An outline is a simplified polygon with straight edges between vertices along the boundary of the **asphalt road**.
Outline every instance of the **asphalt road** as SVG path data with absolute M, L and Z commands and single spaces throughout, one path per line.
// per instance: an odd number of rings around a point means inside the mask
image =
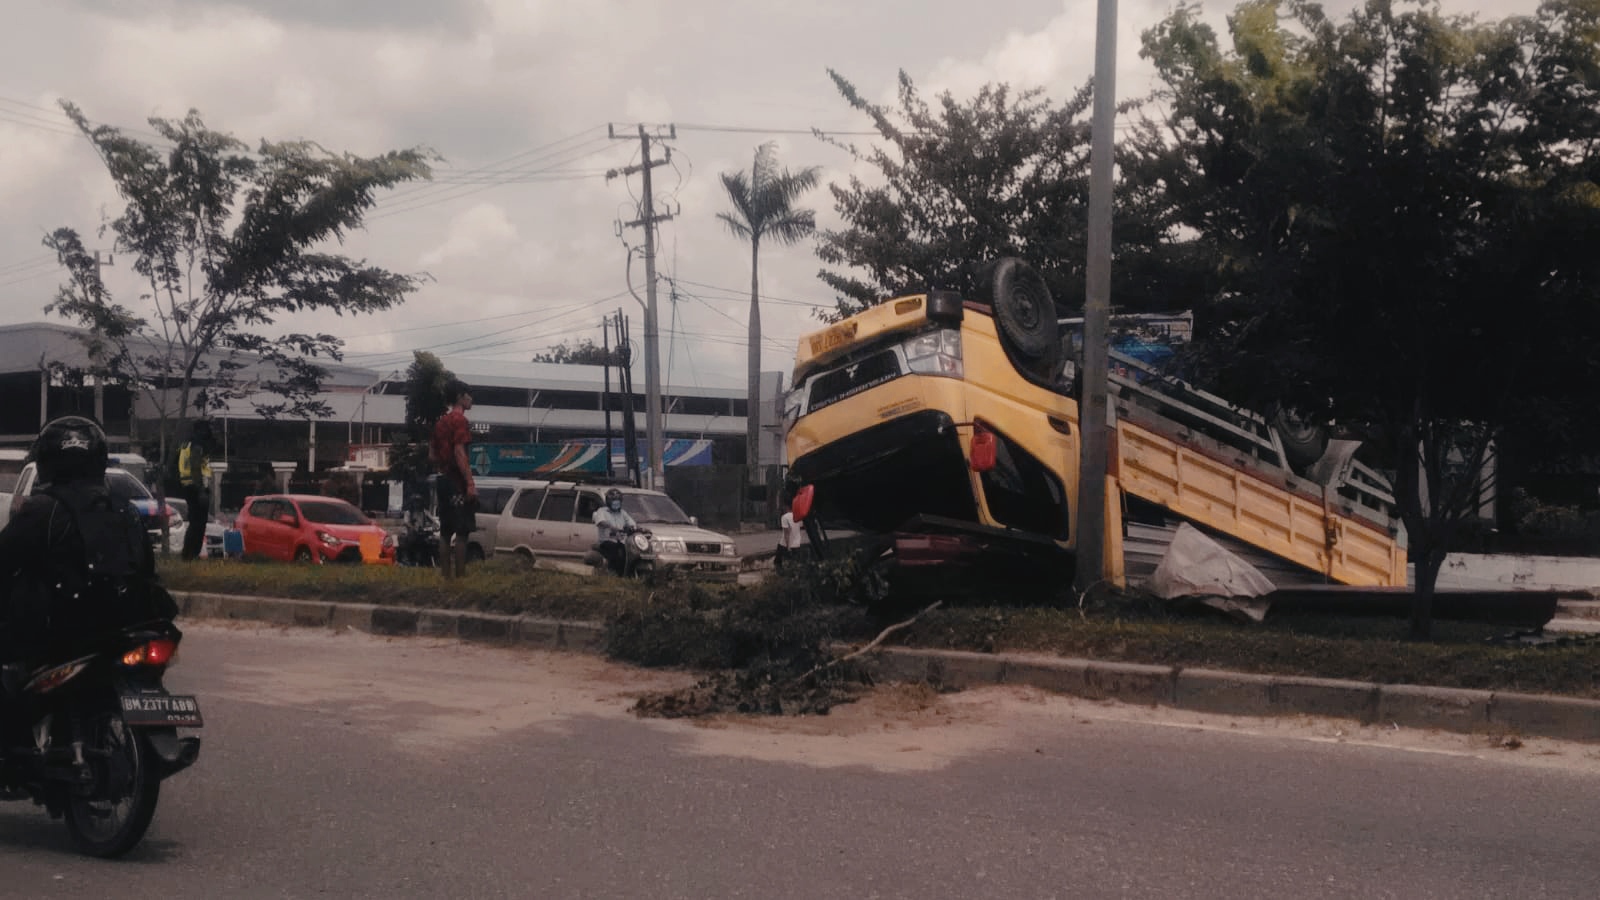
M 637 691 L 686 682 L 683 674 L 638 672 L 585 657 L 482 648 L 440 641 L 192 624 L 170 687 L 199 694 L 207 721 L 199 764 L 167 783 L 147 842 L 128 859 L 110 864 L 74 856 L 62 827 L 23 803 L 0 804 L 0 897 L 654 897 L 1205 897 L 1594 898 L 1600 880 L 1600 748 L 1535 741 L 1511 749 L 1480 738 L 1428 735 L 1315 721 L 1256 721 L 1110 706 L 1004 688 L 943 696 L 901 687 L 819 719 L 695 724 L 637 720 L 626 709 Z

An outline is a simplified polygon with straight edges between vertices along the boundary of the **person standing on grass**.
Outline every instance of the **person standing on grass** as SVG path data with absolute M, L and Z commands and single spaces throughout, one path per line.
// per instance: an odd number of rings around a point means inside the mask
M 786 509 L 780 518 L 780 539 L 774 558 L 775 570 L 783 571 L 791 556 L 795 554 L 801 546 L 802 525 L 795 518 L 791 509 Z
M 206 419 L 199 419 L 192 424 L 189 441 L 179 450 L 178 467 L 183 496 L 188 505 L 189 525 L 184 537 L 181 558 L 185 560 L 197 560 L 204 545 L 205 532 L 210 510 L 212 471 L 209 458 L 213 441 L 211 425 Z
M 467 549 L 470 535 L 474 529 L 478 497 L 468 455 L 471 433 L 465 413 L 473 407 L 470 387 L 460 380 L 452 380 L 446 387 L 446 398 L 452 406 L 435 424 L 430 447 L 430 456 L 439 475 L 437 479 L 440 563 L 446 580 L 465 575 Z

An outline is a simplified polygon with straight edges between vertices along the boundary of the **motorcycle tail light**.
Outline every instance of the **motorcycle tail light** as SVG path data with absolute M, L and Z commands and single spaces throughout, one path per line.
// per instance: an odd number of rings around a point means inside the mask
M 121 661 L 125 666 L 145 665 L 160 666 L 170 664 L 176 657 L 177 641 L 165 639 L 158 639 L 147 643 L 125 653 Z

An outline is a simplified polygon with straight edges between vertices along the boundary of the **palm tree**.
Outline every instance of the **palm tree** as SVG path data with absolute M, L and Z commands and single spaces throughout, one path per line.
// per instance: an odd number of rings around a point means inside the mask
M 819 182 L 819 167 L 811 167 L 795 172 L 778 168 L 776 145 L 770 142 L 757 147 L 751 172 L 722 173 L 721 178 L 733 208 L 717 216 L 735 236 L 749 242 L 751 250 L 751 293 L 748 332 L 747 432 L 747 467 L 751 483 L 758 481 L 760 410 L 760 372 L 761 340 L 758 263 L 760 247 L 763 239 L 790 246 L 811 234 L 815 228 L 814 211 L 794 208 L 795 200 Z

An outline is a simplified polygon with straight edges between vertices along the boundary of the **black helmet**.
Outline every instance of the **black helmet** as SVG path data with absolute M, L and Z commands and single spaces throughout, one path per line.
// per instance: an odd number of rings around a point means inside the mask
M 105 435 L 100 426 L 92 420 L 81 416 L 68 416 L 54 419 L 43 427 L 35 441 L 32 454 L 38 469 L 38 481 L 47 484 L 61 484 L 78 481 L 103 481 L 108 463 L 108 450 Z
M 622 492 L 616 488 L 611 488 L 606 492 L 605 497 L 607 503 L 609 504 L 614 501 L 620 502 L 622 499 Z

